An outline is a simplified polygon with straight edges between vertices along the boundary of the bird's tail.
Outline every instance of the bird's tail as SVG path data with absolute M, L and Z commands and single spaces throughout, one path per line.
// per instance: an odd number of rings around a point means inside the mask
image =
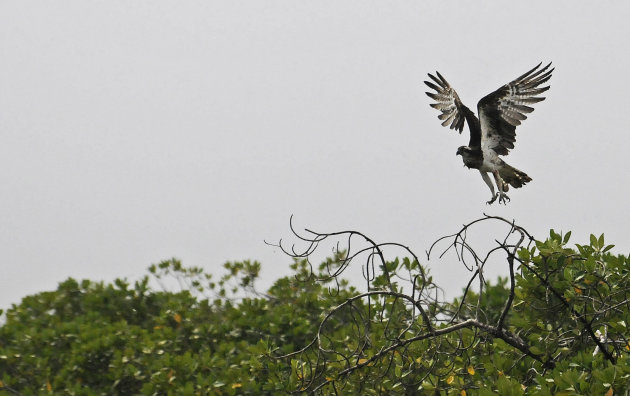
M 519 188 L 532 180 L 528 175 L 521 171 L 507 164 L 500 170 L 500 175 L 504 182 L 510 185 L 515 188 Z

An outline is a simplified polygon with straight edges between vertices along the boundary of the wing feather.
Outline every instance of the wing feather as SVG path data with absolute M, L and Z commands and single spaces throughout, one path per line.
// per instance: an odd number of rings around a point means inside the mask
M 540 86 L 547 83 L 551 77 L 554 68 L 550 69 L 551 63 L 540 69 L 541 63 L 514 80 L 481 99 L 478 104 L 478 110 L 481 127 L 481 146 L 483 151 L 492 150 L 498 155 L 507 155 L 510 149 L 514 148 L 516 137 L 515 130 L 518 125 L 527 118 L 526 114 L 533 112 L 534 108 L 528 105 L 538 103 L 546 98 L 539 95 L 547 91 L 551 86 Z
M 472 111 L 462 103 L 456 92 L 438 71 L 435 76 L 429 73 L 428 76 L 433 81 L 424 81 L 425 84 L 436 92 L 425 92 L 429 97 L 437 102 L 429 105 L 440 111 L 438 118 L 442 121 L 441 125 L 457 131 L 461 133 L 463 130 L 465 122 L 468 122 L 470 133 L 470 147 L 480 147 L 481 137 L 481 130 L 479 125 L 479 121 Z
M 429 105 L 441 111 L 441 114 L 437 116 L 441 120 L 443 120 L 442 125 L 457 130 L 460 134 L 463 130 L 463 122 L 459 122 L 465 118 L 461 110 L 463 105 L 456 92 L 437 71 L 437 77 L 429 73 L 428 75 L 433 82 L 429 81 L 424 82 L 428 87 L 436 91 L 436 93 L 430 92 L 426 92 L 426 94 L 437 102 Z

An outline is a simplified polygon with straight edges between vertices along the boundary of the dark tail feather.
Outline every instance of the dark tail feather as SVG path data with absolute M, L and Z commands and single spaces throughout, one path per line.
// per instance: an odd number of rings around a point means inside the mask
M 503 168 L 500 172 L 500 175 L 503 181 L 515 188 L 519 188 L 532 180 L 528 175 L 521 171 L 509 165 L 505 164 Z

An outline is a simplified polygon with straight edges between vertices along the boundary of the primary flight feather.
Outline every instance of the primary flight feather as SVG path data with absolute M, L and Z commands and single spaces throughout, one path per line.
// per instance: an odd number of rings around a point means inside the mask
M 549 80 L 554 69 L 550 69 L 551 63 L 541 68 L 541 63 L 514 80 L 482 98 L 477 105 L 478 118 L 469 108 L 462 103 L 456 92 L 439 72 L 434 75 L 428 74 L 431 80 L 424 83 L 436 92 L 425 92 L 428 96 L 437 102 L 429 105 L 442 113 L 438 116 L 443 125 L 462 133 L 465 122 L 469 125 L 470 137 L 469 145 L 458 147 L 456 155 L 461 155 L 465 166 L 479 170 L 483 179 L 490 189 L 492 196 L 488 204 L 492 204 L 498 197 L 500 204 L 510 200 L 506 193 L 510 187 L 519 188 L 532 180 L 527 174 L 505 163 L 499 156 L 508 154 L 510 149 L 513 149 L 516 138 L 515 129 L 535 109 L 530 106 L 545 99 L 541 94 L 549 89 L 549 85 L 544 86 Z M 498 190 L 497 194 L 488 173 L 492 174 Z

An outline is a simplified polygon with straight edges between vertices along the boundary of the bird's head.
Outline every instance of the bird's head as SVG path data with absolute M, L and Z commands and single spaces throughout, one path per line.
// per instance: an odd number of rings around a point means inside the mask
M 457 150 L 456 155 L 463 155 L 464 152 L 466 152 L 470 150 L 469 147 L 465 146 L 459 146 Z

